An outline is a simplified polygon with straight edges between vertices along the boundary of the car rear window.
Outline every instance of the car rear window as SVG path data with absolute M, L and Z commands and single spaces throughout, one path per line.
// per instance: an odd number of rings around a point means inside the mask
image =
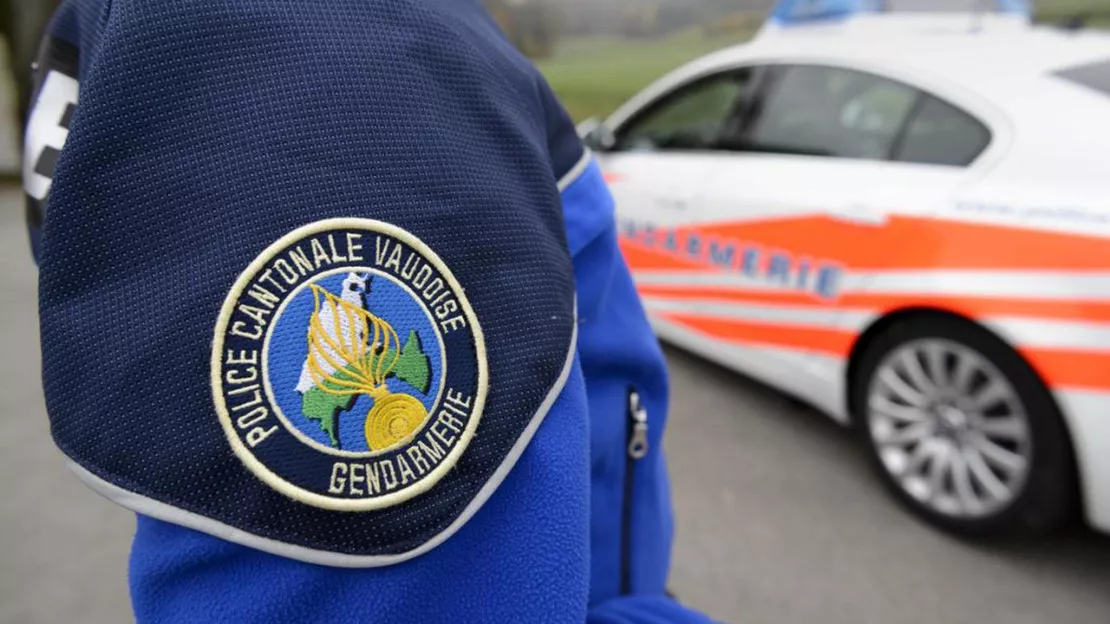
M 1072 67 L 1057 71 L 1054 75 L 1095 90 L 1110 96 L 1110 58 L 1109 59 Z
M 892 157 L 896 161 L 914 163 L 956 166 L 968 166 L 990 144 L 991 134 L 987 127 L 967 113 L 933 96 L 924 95 L 895 147 Z

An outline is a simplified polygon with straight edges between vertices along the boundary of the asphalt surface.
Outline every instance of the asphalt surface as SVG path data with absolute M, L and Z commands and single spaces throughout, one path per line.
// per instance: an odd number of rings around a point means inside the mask
M 672 349 L 673 405 L 668 445 L 678 518 L 672 586 L 681 599 L 725 622 L 781 624 L 947 624 L 1104 623 L 1110 620 L 1110 539 L 1079 530 L 1038 543 L 971 546 L 933 532 L 901 512 L 880 491 L 849 436 L 821 416 L 743 378 Z M 117 623 L 130 620 L 126 584 L 126 563 L 133 518 L 83 487 L 65 470 L 60 454 L 51 446 L 39 381 L 35 270 L 28 258 L 19 194 L 11 190 L 0 192 L 0 624 Z

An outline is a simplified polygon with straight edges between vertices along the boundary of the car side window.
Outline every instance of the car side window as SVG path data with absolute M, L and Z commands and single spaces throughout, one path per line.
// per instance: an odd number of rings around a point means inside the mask
M 859 71 L 821 66 L 794 65 L 779 67 L 740 142 L 745 150 L 863 159 L 886 159 L 918 95 L 918 90 L 901 83 Z
M 967 166 L 990 144 L 991 134 L 985 125 L 963 111 L 933 96 L 924 95 L 907 125 L 904 133 L 894 150 L 892 159 L 900 162 L 958 166 Z
M 730 120 L 740 105 L 751 82 L 752 71 L 740 70 L 704 78 L 683 87 L 665 96 L 634 117 L 617 131 L 615 149 L 625 151 L 718 150 L 720 140 Z

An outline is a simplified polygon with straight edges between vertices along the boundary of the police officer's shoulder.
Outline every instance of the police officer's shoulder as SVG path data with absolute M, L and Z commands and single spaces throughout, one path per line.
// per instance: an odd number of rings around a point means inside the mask
M 529 65 L 508 51 L 477 3 L 430 3 L 396 0 L 307 3 L 299 0 L 163 3 L 116 0 L 99 28 L 95 59 L 80 58 L 80 97 L 64 149 L 52 173 L 42 269 L 42 320 L 45 388 L 55 438 L 79 475 L 94 488 L 135 511 L 298 560 L 345 566 L 380 566 L 410 559 L 442 543 L 472 517 L 507 475 L 561 391 L 571 368 L 575 335 L 573 277 L 563 230 L 557 180 L 573 175 L 585 156 L 569 124 Z

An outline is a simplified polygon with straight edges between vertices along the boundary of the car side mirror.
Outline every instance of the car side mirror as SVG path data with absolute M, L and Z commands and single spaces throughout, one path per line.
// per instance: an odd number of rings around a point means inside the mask
M 612 131 L 600 120 L 596 118 L 590 118 L 578 125 L 577 130 L 580 137 L 584 144 L 590 149 L 596 152 L 605 152 L 613 149 L 616 143 L 615 137 Z

